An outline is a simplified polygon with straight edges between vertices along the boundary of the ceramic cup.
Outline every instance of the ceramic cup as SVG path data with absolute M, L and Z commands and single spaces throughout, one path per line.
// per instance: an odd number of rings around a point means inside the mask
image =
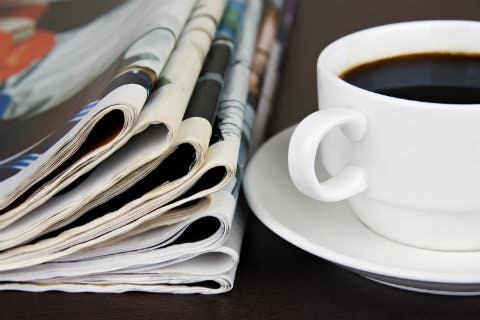
M 296 128 L 290 141 L 288 159 L 290 175 L 296 187 L 305 194 L 320 201 L 338 201 L 347 199 L 356 215 L 368 226 L 379 234 L 402 243 L 428 249 L 463 251 L 480 249 L 480 104 L 460 105 L 421 102 L 390 97 L 361 89 L 342 80 L 339 76 L 342 72 L 360 64 L 389 57 L 414 53 L 453 52 L 480 53 L 480 22 L 466 21 L 438 21 L 400 23 L 377 27 L 354 33 L 335 41 L 322 51 L 317 62 L 319 110 L 305 118 Z M 316 161 L 321 161 L 332 177 L 326 181 L 319 181 L 315 172 Z M 321 157 L 315 157 L 320 146 Z

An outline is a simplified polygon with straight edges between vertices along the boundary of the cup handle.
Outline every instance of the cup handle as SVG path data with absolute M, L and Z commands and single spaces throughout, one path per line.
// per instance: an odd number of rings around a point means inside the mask
M 288 165 L 291 178 L 294 184 L 300 191 L 309 196 L 320 201 L 331 202 L 343 200 L 351 197 L 365 190 L 367 186 L 366 179 L 361 169 L 353 166 L 347 166 L 341 170 L 338 174 L 323 182 L 319 181 L 316 175 L 315 168 L 316 155 L 319 145 L 326 134 L 335 127 L 339 127 L 347 137 L 353 141 L 358 141 L 363 137 L 366 131 L 366 117 L 361 112 L 346 108 L 331 108 L 315 112 L 301 121 L 294 131 L 289 144 L 288 159 Z

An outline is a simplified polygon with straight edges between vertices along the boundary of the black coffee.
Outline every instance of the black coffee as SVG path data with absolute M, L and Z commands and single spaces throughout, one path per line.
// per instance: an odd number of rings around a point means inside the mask
M 449 53 L 430 53 L 426 54 L 413 54 L 389 58 L 363 64 L 355 67 L 344 72 L 341 76 L 347 82 L 361 88 L 388 96 L 412 100 L 428 102 L 462 104 L 480 104 L 480 55 Z

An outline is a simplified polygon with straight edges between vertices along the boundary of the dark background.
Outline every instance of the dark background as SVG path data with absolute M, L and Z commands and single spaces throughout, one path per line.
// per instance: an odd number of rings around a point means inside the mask
M 0 319 L 67 319 L 218 319 L 428 319 L 480 319 L 480 297 L 457 297 L 437 296 L 408 292 L 376 284 L 337 267 L 328 262 L 300 250 L 276 236 L 251 215 L 248 225 L 235 286 L 232 292 L 215 296 L 201 296 L 197 295 L 179 296 L 135 293 L 111 295 L 105 294 L 20 293 L 14 292 L 0 293 Z M 426 19 L 480 19 L 480 0 L 398 0 L 357 1 L 353 0 L 300 0 L 300 6 L 280 84 L 273 117 L 270 122 L 268 133 L 271 135 L 297 122 L 315 109 L 317 99 L 315 65 L 318 54 L 328 43 L 339 37 L 360 29 L 381 24 L 403 21 Z

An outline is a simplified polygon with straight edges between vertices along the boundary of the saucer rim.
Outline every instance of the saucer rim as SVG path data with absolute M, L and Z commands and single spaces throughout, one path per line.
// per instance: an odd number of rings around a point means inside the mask
M 266 227 L 279 236 L 299 248 L 326 260 L 345 267 L 380 275 L 423 282 L 430 282 L 450 284 L 480 284 L 480 272 L 476 273 L 469 273 L 453 274 L 450 272 L 428 272 L 405 268 L 391 267 L 349 256 L 324 247 L 293 231 L 284 224 L 274 218 L 275 214 L 270 213 L 267 208 L 263 208 L 260 202 L 256 199 L 254 189 L 256 179 L 251 177 L 260 155 L 264 153 L 267 148 L 281 140 L 286 136 L 290 137 L 296 125 L 295 124 L 279 132 L 266 141 L 257 151 L 250 161 L 247 167 L 243 184 L 243 188 L 246 199 L 251 209 L 255 215 Z M 453 255 L 460 255 L 472 252 L 449 252 Z M 432 249 L 427 251 L 434 253 Z M 371 233 L 373 231 L 367 228 Z M 281 176 L 285 177 L 285 173 Z

